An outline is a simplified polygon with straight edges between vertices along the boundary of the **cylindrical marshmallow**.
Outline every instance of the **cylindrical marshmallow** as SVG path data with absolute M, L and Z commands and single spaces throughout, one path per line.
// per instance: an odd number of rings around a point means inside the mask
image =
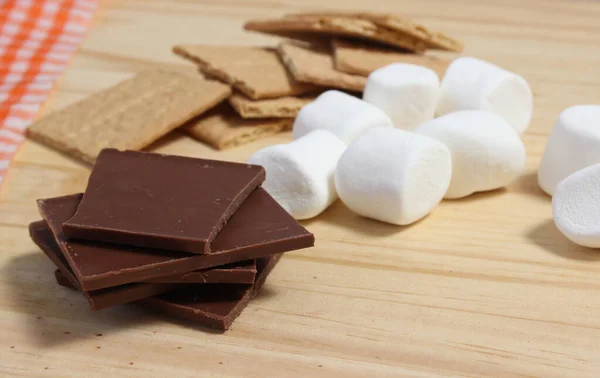
M 323 130 L 316 130 L 290 143 L 271 146 L 258 151 L 249 159 L 248 163 L 264 166 L 266 173 L 266 179 L 262 186 L 282 207 L 296 219 L 306 219 L 311 218 L 321 213 L 338 198 L 333 179 L 338 160 L 347 145 L 330 132 Z
M 452 179 L 445 198 L 451 199 L 464 197 L 476 192 L 492 190 L 506 186 L 518 176 L 524 169 L 526 158 L 525 148 L 517 133 L 503 118 L 493 112 L 472 110 L 455 112 L 435 119 L 425 123 L 417 128 L 415 132 L 429 136 L 445 144 L 449 149 L 452 155 Z
M 553 216 L 556 226 L 568 239 L 579 245 L 594 248 L 600 248 L 600 163 L 582 169 L 568 176 L 558 184 L 552 200 Z
M 315 130 L 323 129 L 331 132 L 347 144 L 351 142 L 362 133 L 368 129 L 373 127 L 384 126 L 392 126 L 392 121 L 382 110 L 355 97 L 339 91 L 331 90 L 323 93 L 313 102 L 303 107 L 298 114 L 295 120 L 293 128 L 293 136 L 295 140 Z
M 393 128 L 375 128 L 366 132 L 348 147 L 340 159 L 335 174 L 335 184 L 341 200 L 353 211 L 363 216 L 398 225 L 405 225 L 415 222 L 429 213 L 442 199 L 450 183 L 452 167 L 450 152 L 445 145 L 429 137 Z
M 437 74 L 432 70 L 425 67 L 411 64 L 395 63 L 376 70 L 370 74 L 363 95 L 363 100 L 385 111 L 392 120 L 395 127 L 407 130 L 412 130 L 420 124 L 433 118 L 439 95 L 440 83 Z
M 547 142 L 538 173 L 538 181 L 541 188 L 549 195 L 553 194 L 558 183 L 572 173 L 583 168 L 600 162 L 600 105 L 579 105 L 567 108 L 560 115 Z
M 440 98 L 436 112 L 438 116 L 461 110 L 485 110 L 494 112 L 502 116 L 520 135 L 526 130 L 531 120 L 533 105 L 532 92 L 526 80 L 522 77 L 485 61 L 469 57 L 464 57 L 456 60 L 449 66 L 441 83 Z

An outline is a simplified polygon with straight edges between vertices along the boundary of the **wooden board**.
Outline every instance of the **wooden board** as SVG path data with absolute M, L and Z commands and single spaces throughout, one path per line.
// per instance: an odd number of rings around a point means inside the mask
M 501 1 L 335 0 L 324 2 L 319 0 L 115 1 L 105 2 L 89 35 L 61 82 L 47 112 L 67 105 L 147 67 L 187 67 L 187 63 L 171 54 L 171 45 L 188 43 L 253 44 L 276 41 L 272 38 L 242 31 L 244 19 L 275 16 L 285 11 L 304 12 L 322 7 L 401 12 L 466 41 L 465 54 L 487 59 L 528 78 L 535 93 L 534 121 L 524 137 L 528 153 L 527 171 L 506 190 L 445 202 L 430 216 L 412 227 L 395 227 L 360 218 L 338 203 L 317 219 L 304 223 L 317 237 L 317 248 L 286 255 L 259 296 L 225 334 L 210 332 L 187 323 L 170 321 L 128 305 L 91 314 L 84 298 L 55 285 L 52 266 L 27 237 L 27 223 L 39 218 L 34 199 L 83 190 L 89 169 L 38 144 L 28 141 L 22 146 L 0 191 L 0 376 L 243 376 L 248 377 L 449 376 L 483 376 L 600 377 L 600 251 L 587 250 L 570 244 L 557 231 L 551 219 L 550 199 L 538 189 L 535 172 L 548 134 L 560 111 L 573 104 L 600 102 L 600 1 Z M 216 152 L 177 132 L 161 141 L 151 149 L 166 153 L 242 161 L 260 147 L 290 139 L 286 134 L 226 152 Z

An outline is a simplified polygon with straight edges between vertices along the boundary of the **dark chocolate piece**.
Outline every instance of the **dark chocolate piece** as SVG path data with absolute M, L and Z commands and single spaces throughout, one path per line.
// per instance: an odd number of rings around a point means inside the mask
M 100 154 L 92 170 L 85 193 L 79 207 L 72 217 L 64 222 L 64 232 L 67 237 L 141 247 L 181 251 L 201 254 L 210 252 L 210 245 L 229 218 L 233 215 L 249 194 L 265 180 L 264 168 L 253 165 L 132 151 L 120 151 L 113 149 L 105 149 Z
M 256 267 L 256 260 L 248 260 L 206 269 L 202 269 L 189 272 L 176 274 L 171 276 L 157 278 L 146 280 L 143 282 L 162 283 L 174 283 L 197 284 L 207 283 L 216 284 L 222 283 L 243 284 L 251 284 L 254 282 L 257 270 Z
M 114 288 L 108 288 L 86 292 L 82 292 L 88 301 L 91 310 L 96 311 L 124 304 L 155 296 L 181 287 L 186 285 L 178 284 L 170 284 L 133 283 L 118 286 Z
M 177 284 L 157 283 L 132 283 L 109 288 L 91 291 L 84 291 L 82 292 L 87 299 L 92 310 L 100 310 L 106 308 L 147 298 L 182 286 Z M 31 238 L 54 264 L 60 269 L 73 287 L 80 289 L 80 285 L 70 269 L 66 260 L 57 246 L 54 237 L 52 233 L 44 221 L 30 223 L 29 228 Z
M 251 299 L 255 297 L 264 284 L 268 276 L 281 257 L 280 254 L 257 259 L 258 272 L 255 283 L 249 286 L 239 285 L 192 285 L 154 297 L 141 300 L 137 303 L 166 315 L 192 321 L 202 325 L 226 331 L 247 305 Z M 58 269 L 55 273 L 57 281 L 60 285 L 75 288 L 61 273 Z
M 55 278 L 57 282 L 60 286 L 67 287 L 71 289 L 78 290 L 82 290 L 76 285 L 72 282 L 70 280 L 60 269 L 56 269 L 54 273 L 55 274 Z
M 191 255 L 186 253 L 136 248 L 104 243 L 75 240 L 67 240 L 62 232 L 62 223 L 73 215 L 81 199 L 81 194 L 54 198 L 38 201 L 40 212 L 49 225 L 62 252 L 75 274 L 83 290 L 94 290 L 134 282 L 142 282 L 154 278 L 192 271 L 304 248 L 313 247 L 315 237 L 303 227 L 281 207 L 262 188 L 258 188 L 246 200 L 219 234 L 212 246 L 214 252 L 204 255 Z
M 270 273 L 283 254 L 279 254 L 257 259 L 258 271 L 255 282 L 252 286 L 230 285 L 218 285 L 218 289 L 214 289 L 216 285 L 190 286 L 139 301 L 142 305 L 170 316 L 193 321 L 209 327 L 226 330 L 241 313 L 262 287 Z
M 188 284 L 221 283 L 250 284 L 254 282 L 256 271 L 256 260 L 247 260 L 217 267 L 172 275 L 148 280 L 143 282 L 160 283 Z M 68 263 L 57 245 L 54 236 L 44 220 L 30 223 L 29 228 L 31 238 L 49 258 L 52 261 L 58 266 L 64 265 L 68 267 Z M 110 288 L 115 290 L 119 286 L 115 286 Z

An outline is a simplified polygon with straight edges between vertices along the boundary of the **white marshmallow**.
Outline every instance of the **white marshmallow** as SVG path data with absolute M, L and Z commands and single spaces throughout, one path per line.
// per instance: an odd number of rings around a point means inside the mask
M 375 128 L 366 132 L 348 147 L 340 159 L 335 174 L 335 184 L 341 200 L 353 211 L 363 216 L 398 225 L 405 225 L 415 222 L 429 213 L 442 199 L 450 183 L 452 167 L 450 153 L 445 145 L 429 137 L 393 128 Z
M 486 110 L 494 112 L 502 116 L 520 135 L 526 130 L 531 120 L 533 105 L 532 92 L 526 80 L 522 77 L 485 61 L 469 57 L 464 57 L 456 60 L 449 66 L 441 83 L 440 98 L 436 112 L 438 116 L 461 110 Z
M 595 248 L 600 248 L 600 164 L 596 164 L 575 172 L 563 180 L 557 185 L 555 193 L 552 199 L 553 217 L 557 227 L 568 239 L 579 245 Z
M 258 151 L 249 159 L 247 163 L 261 165 L 266 169 L 266 179 L 262 186 L 282 207 L 296 219 L 306 219 L 311 218 L 321 213 L 338 198 L 333 179 L 336 166 L 339 158 L 346 148 L 345 143 L 328 131 L 322 130 L 317 130 L 290 143 L 271 146 Z
M 561 113 L 548 139 L 538 172 L 538 181 L 541 188 L 551 196 L 554 192 L 558 183 L 572 173 L 583 168 L 600 162 L 600 105 L 579 105 L 568 108 Z
M 395 127 L 407 130 L 412 130 L 420 124 L 433 118 L 439 95 L 440 83 L 437 74 L 432 70 L 425 67 L 411 64 L 396 63 L 386 66 L 375 71 L 370 74 L 363 94 L 364 101 L 374 105 L 386 112 L 393 122 Z
M 346 143 L 350 143 L 366 130 L 373 127 L 382 126 L 392 126 L 392 121 L 384 112 L 376 107 L 348 94 L 339 91 L 331 90 L 323 93 L 313 102 L 303 107 L 297 116 L 293 128 L 293 136 L 295 140 L 315 130 L 322 129 L 330 131 Z
M 415 132 L 437 139 L 448 147 L 452 155 L 452 179 L 445 198 L 451 199 L 464 197 L 476 192 L 492 190 L 505 186 L 515 179 L 524 169 L 526 158 L 525 148 L 517 133 L 503 118 L 492 112 L 471 110 L 455 112 L 427 122 L 416 129 Z

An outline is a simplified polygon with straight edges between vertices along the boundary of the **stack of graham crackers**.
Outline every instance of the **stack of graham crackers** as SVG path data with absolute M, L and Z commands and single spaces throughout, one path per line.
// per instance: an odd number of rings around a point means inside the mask
M 281 42 L 277 50 L 288 70 L 297 82 L 306 83 L 361 93 L 366 83 L 366 77 L 375 70 L 390 64 L 400 62 L 427 66 L 442 76 L 450 62 L 448 59 L 425 54 L 427 49 L 437 49 L 455 52 L 462 52 L 464 44 L 440 32 L 431 30 L 404 17 L 395 15 L 370 13 L 315 12 L 300 14 L 291 14 L 275 19 L 248 21 L 244 29 L 287 37 L 293 40 Z
M 28 131 L 29 137 L 92 164 L 103 148 L 140 150 L 176 128 L 180 128 L 198 140 L 217 149 L 232 148 L 289 129 L 298 111 L 324 90 L 332 88 L 358 93 L 362 91 L 371 72 L 392 63 L 403 62 L 429 67 L 442 76 L 450 62 L 450 58 L 429 54 L 431 49 L 459 52 L 463 49 L 462 43 L 442 33 L 431 30 L 404 17 L 385 14 L 361 13 L 328 13 L 288 14 L 280 18 L 247 22 L 245 30 L 281 35 L 288 38 L 275 47 L 242 46 L 186 45 L 174 46 L 174 52 L 196 64 L 203 75 L 157 70 L 141 72 L 133 78 L 43 119 L 31 126 Z
M 314 246 L 314 237 L 281 207 L 260 186 L 265 178 L 265 170 L 260 166 L 132 151 L 105 149 L 99 155 L 88 182 L 85 193 L 39 200 L 38 207 L 43 220 L 30 224 L 30 234 L 34 241 L 57 267 L 56 278 L 59 284 L 79 290 L 88 300 L 93 310 L 134 302 L 173 317 L 186 319 L 207 326 L 225 330 L 258 292 L 283 252 Z

